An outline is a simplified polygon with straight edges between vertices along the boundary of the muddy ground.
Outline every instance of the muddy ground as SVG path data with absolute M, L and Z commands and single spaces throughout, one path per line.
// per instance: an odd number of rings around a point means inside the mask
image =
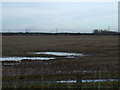
M 47 75 L 52 77 L 52 79 L 48 78 L 46 79 L 49 80 L 54 80 L 61 79 L 60 77 L 54 77 L 54 75 L 71 75 L 75 74 L 75 76 L 74 77 L 70 77 L 67 79 L 75 79 L 77 75 L 81 75 L 82 72 L 82 78 L 82 79 L 111 78 L 118 78 L 119 73 L 118 72 L 118 36 L 112 35 L 81 35 L 83 36 L 77 35 L 53 35 L 33 36 L 26 36 L 20 35 L 22 36 L 18 36 L 14 35 L 16 36 L 3 36 L 2 41 L 3 56 L 29 56 L 33 57 L 42 56 L 40 55 L 27 55 L 26 52 L 34 52 L 39 51 L 39 52 L 43 51 L 56 52 L 72 52 L 83 53 L 88 55 L 90 56 L 81 57 L 77 57 L 73 59 L 66 59 L 63 57 L 56 57 L 56 60 L 42 61 L 32 61 L 26 62 L 28 61 L 21 62 L 21 64 L 12 66 L 3 66 L 2 71 L 3 69 L 2 75 L 3 73 L 3 82 L 5 87 L 6 85 L 6 77 L 21 77 L 30 76 L 34 77 L 35 76 L 39 76 L 40 79 L 42 74 L 43 76 Z M 106 75 L 98 74 L 100 73 L 104 73 Z M 67 78 L 63 76 L 62 78 L 63 79 Z M 33 80 L 31 81 L 35 80 L 37 79 L 31 79 Z M 87 74 L 88 75 L 83 75 L 83 74 Z M 47 55 L 42 55 L 45 56 Z

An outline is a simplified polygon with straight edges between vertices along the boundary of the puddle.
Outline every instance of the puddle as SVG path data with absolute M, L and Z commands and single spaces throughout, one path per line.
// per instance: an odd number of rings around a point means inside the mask
M 57 83 L 76 83 L 78 81 L 74 80 L 69 80 L 65 81 L 57 81 Z
M 54 57 L 20 57 L 14 56 L 12 57 L 0 57 L 0 61 L 15 61 L 28 60 L 48 60 L 57 59 Z M 67 59 L 71 58 L 75 58 L 75 56 L 86 56 L 84 54 L 80 53 L 74 53 L 60 52 L 35 52 L 31 53 L 27 53 L 30 54 L 41 54 L 48 55 L 61 56 L 67 56 L 64 58 L 69 58 Z
M 53 64 L 51 63 L 43 63 L 47 65 L 49 64 Z
M 60 52 L 34 52 L 31 54 L 44 54 L 49 55 L 62 56 L 67 56 L 67 58 L 74 58 L 73 56 L 86 56 L 84 54 L 80 53 L 72 53 Z M 70 57 L 70 56 L 71 56 L 72 57 Z
M 0 57 L 0 61 L 15 61 L 28 60 L 46 60 L 57 59 L 54 57 L 19 57 L 15 56 L 13 57 Z M 78 53 L 74 53 L 60 52 L 34 52 L 32 53 L 27 53 L 30 54 L 41 54 L 48 55 L 61 56 L 67 56 L 64 58 L 75 58 L 75 56 L 86 56 L 84 54 Z
M 100 79 L 96 80 L 82 80 L 82 83 L 89 82 L 99 82 L 112 81 L 118 81 L 118 79 Z M 77 83 L 77 80 L 68 80 L 64 81 L 66 80 L 60 80 L 62 81 L 57 81 L 57 83 Z
M 47 57 L 3 57 L 1 58 L 0 56 L 0 61 L 17 61 L 26 60 L 24 59 L 29 60 L 48 60 L 57 59 L 52 57 L 51 58 Z
M 92 73 L 99 72 L 99 71 L 87 70 L 80 70 L 82 71 L 78 70 L 76 71 L 72 71 L 75 72 L 82 72 L 87 73 L 88 72 Z
M 10 65 L 17 65 L 21 63 L 3 63 L 3 65 L 10 66 L 8 65 L 12 66 Z
M 83 84 L 85 82 L 99 82 L 112 81 L 118 81 L 118 79 L 99 79 L 95 80 L 82 80 Z

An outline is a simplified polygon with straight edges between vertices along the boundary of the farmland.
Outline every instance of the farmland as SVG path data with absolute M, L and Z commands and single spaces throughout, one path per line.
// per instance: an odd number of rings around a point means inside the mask
M 78 80 L 79 77 L 81 80 L 100 79 L 118 79 L 119 75 L 118 68 L 118 36 L 116 35 L 36 35 L 38 36 L 32 35 L 34 36 L 28 35 L 10 35 L 12 36 L 7 35 L 2 37 L 2 47 L 3 51 L 2 52 L 3 57 L 7 56 L 11 57 L 15 56 L 32 57 L 54 57 L 57 59 L 53 60 L 43 60 L 29 61 L 25 60 L 21 62 L 23 64 L 13 65 L 3 65 L 2 71 L 3 77 L 3 88 L 32 88 L 30 87 L 37 88 L 43 88 L 48 87 L 46 88 L 53 87 L 78 87 L 83 86 L 83 88 L 88 87 L 94 88 L 91 86 L 98 87 L 101 85 L 101 87 L 108 88 L 118 88 L 118 83 L 117 81 L 111 82 L 112 81 L 97 83 L 99 82 L 89 83 L 79 83 L 69 84 L 43 83 L 46 81 L 52 81 L 50 82 L 61 80 Z M 59 56 L 50 55 L 32 54 L 26 54 L 29 52 L 61 52 L 78 53 L 82 53 L 86 55 L 87 56 L 83 56 L 74 58 L 69 58 L 69 59 Z

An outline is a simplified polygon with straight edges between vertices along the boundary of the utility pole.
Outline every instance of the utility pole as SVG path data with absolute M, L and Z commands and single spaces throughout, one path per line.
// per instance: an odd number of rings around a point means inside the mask
M 109 24 L 108 26 L 108 30 L 109 32 L 111 28 Z
M 9 32 L 10 34 L 10 30 L 9 28 Z
M 58 28 L 56 28 L 56 33 L 58 33 Z
M 26 33 L 28 33 L 28 29 L 26 27 Z

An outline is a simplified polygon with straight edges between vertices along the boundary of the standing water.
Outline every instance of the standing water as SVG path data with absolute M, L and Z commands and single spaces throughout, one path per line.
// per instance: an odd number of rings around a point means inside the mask
M 42 54 L 49 55 L 62 56 L 86 56 L 84 54 L 80 53 L 73 53 L 61 52 L 34 52 L 31 54 Z
M 28 60 L 47 60 L 56 59 L 52 57 L 51 58 L 49 57 L 2 57 L 1 59 L 0 57 L 0 61 L 15 61 Z

